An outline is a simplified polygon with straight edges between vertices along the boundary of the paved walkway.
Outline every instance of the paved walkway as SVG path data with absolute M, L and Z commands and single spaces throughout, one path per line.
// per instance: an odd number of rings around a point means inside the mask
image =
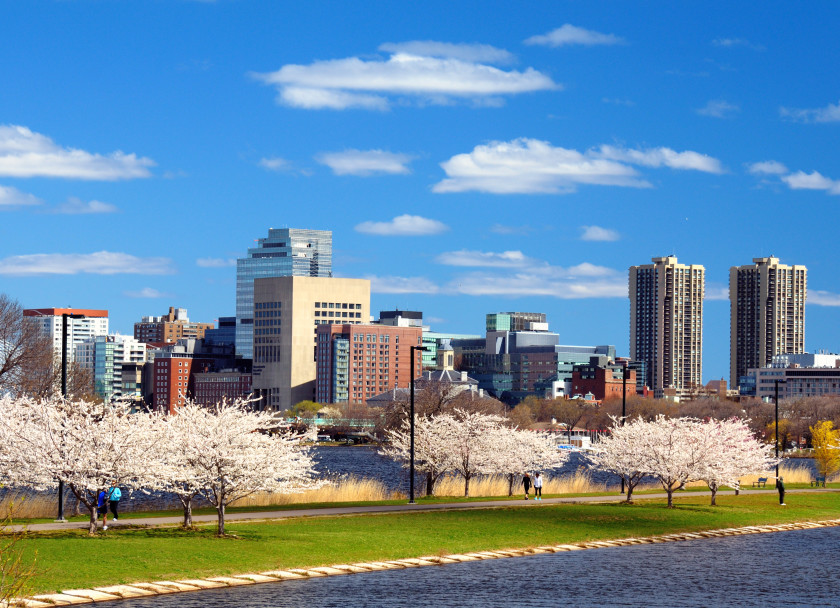
M 541 501 L 529 500 L 490 500 L 473 502 L 387 505 L 282 510 L 226 513 L 225 518 L 226 523 L 257 520 L 272 520 L 308 517 L 385 513 L 415 511 L 426 512 L 432 511 L 474 509 L 514 507 L 537 507 L 547 504 L 610 503 L 623 501 L 624 497 L 620 495 L 547 498 Z M 128 514 L 114 523 L 109 513 L 109 529 L 125 526 L 163 526 L 180 525 L 184 517 L 153 517 L 133 518 Z M 88 521 L 81 522 L 75 521 L 64 523 L 52 523 L 32 524 L 25 527 L 29 531 L 49 531 L 75 529 L 88 529 Z M 217 514 L 193 515 L 194 524 L 217 522 Z M 710 491 L 675 492 L 675 499 L 699 496 L 710 496 Z M 663 493 L 633 495 L 635 500 L 662 500 L 668 497 Z M 837 492 L 839 489 L 789 489 L 786 494 L 793 494 L 803 492 Z M 740 494 L 759 494 L 776 495 L 776 489 L 760 490 L 742 489 Z M 718 491 L 718 496 L 734 495 L 734 491 Z M 12 530 L 22 530 L 24 526 L 12 526 Z

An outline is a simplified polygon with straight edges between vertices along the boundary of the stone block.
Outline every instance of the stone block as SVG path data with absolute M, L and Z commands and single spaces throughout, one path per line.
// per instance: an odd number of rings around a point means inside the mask
M 89 599 L 94 602 L 120 599 L 120 597 L 116 595 L 90 589 L 72 589 L 70 590 L 63 590 L 62 593 L 66 595 L 77 596 Z
M 101 587 L 96 588 L 96 590 L 106 593 L 116 595 L 122 598 L 131 598 L 155 595 L 156 594 L 152 591 L 129 585 L 113 585 L 115 586 Z

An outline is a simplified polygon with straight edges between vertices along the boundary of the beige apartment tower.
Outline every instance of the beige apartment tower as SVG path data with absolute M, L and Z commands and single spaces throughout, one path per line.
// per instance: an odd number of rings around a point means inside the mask
M 731 318 L 730 331 L 730 385 L 734 388 L 739 386 L 740 378 L 750 370 L 770 365 L 775 354 L 805 353 L 804 333 L 805 329 L 805 303 L 807 292 L 807 268 L 802 265 L 789 266 L 779 263 L 779 259 L 774 257 L 753 258 L 753 264 L 730 268 L 730 278 L 729 282 Z
M 630 324 L 630 354 L 632 360 L 645 362 L 647 373 L 646 384 L 653 390 L 656 397 L 663 397 L 666 389 L 674 389 L 675 396 L 686 396 L 701 387 L 702 367 L 702 342 L 704 279 L 704 266 L 679 264 L 675 256 L 652 258 L 652 264 L 629 267 Z
M 370 280 L 322 277 L 284 276 L 254 279 L 253 354 L 253 387 L 255 394 L 260 400 L 257 406 L 261 409 L 280 411 L 288 409 L 300 401 L 315 400 L 317 326 L 325 324 L 365 324 L 370 322 Z

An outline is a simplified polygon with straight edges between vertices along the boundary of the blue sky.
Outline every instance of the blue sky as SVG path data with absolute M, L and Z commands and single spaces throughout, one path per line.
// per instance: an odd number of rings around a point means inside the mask
M 200 322 L 234 314 L 234 260 L 271 227 L 332 229 L 335 275 L 372 279 L 372 309 L 417 309 L 438 332 L 483 333 L 484 313 L 512 310 L 543 311 L 565 344 L 616 344 L 621 355 L 628 352 L 627 268 L 664 254 L 707 267 L 703 379 L 729 376 L 728 268 L 768 254 L 809 268 L 806 349 L 840 350 L 840 284 L 834 255 L 840 198 L 840 93 L 836 2 L 649 3 L 589 2 L 252 2 L 247 0 L 114 2 L 110 1 L 3 2 L 0 47 L 0 289 L 28 307 L 67 306 L 110 309 L 112 330 L 130 333 L 135 320 L 181 305 Z

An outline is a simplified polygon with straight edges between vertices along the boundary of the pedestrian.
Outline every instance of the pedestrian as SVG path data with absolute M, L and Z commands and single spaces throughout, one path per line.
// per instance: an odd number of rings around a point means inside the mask
M 522 483 L 524 488 L 525 496 L 525 500 L 529 500 L 529 494 L 532 483 L 531 484 L 531 479 L 528 473 L 526 472 L 523 477 Z
M 535 500 L 541 501 L 542 497 L 542 492 L 541 494 L 542 489 L 543 481 L 539 472 L 537 472 L 533 481 L 533 485 L 535 494 Z
M 118 520 L 118 508 L 121 497 L 121 491 L 119 487 L 115 485 L 110 487 L 108 491 L 110 507 L 111 512 L 113 515 L 113 520 L 116 521 Z
M 779 498 L 780 506 L 786 506 L 784 501 L 785 493 L 785 488 L 784 483 L 782 477 L 778 477 L 776 483 L 776 487 L 779 493 Z
M 98 496 L 97 511 L 97 518 L 102 515 L 103 521 L 103 526 L 102 530 L 105 531 L 108 529 L 107 522 L 108 505 L 107 492 L 103 490 L 99 492 Z

